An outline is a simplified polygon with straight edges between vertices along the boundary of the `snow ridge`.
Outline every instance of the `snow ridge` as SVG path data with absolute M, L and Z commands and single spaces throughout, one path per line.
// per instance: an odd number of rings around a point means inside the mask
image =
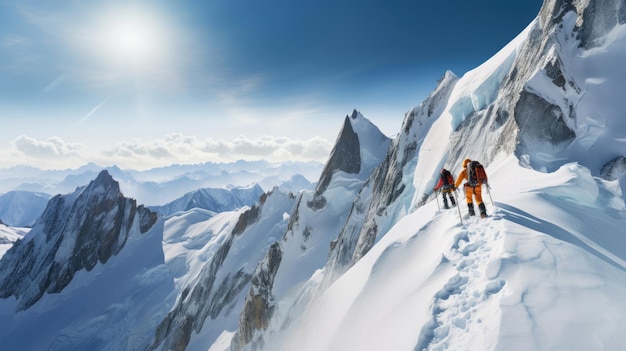
M 257 202 L 263 191 L 257 183 L 252 186 L 246 187 L 238 187 L 229 189 L 217 188 L 206 188 L 187 193 L 180 198 L 161 206 L 150 206 L 149 208 L 166 217 L 168 217 L 178 212 L 184 212 L 194 208 L 199 208 L 218 213 L 220 212 L 231 211 L 247 206 L 251 207 Z

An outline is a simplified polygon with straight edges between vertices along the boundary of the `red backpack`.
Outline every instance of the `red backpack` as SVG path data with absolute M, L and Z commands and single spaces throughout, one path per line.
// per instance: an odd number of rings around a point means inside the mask
M 454 179 L 451 173 L 446 169 L 444 169 L 441 173 L 441 180 L 442 178 L 444 188 L 453 187 L 454 185 Z

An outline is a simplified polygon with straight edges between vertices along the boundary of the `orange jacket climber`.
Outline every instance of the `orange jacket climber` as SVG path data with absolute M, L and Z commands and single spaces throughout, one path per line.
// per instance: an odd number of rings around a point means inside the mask
M 461 183 L 466 180 L 464 186 L 468 208 L 470 216 L 476 215 L 475 214 L 473 203 L 473 199 L 474 197 L 481 213 L 481 217 L 487 217 L 485 204 L 483 203 L 482 196 L 482 188 L 483 180 L 479 179 L 472 182 L 470 182 L 469 175 L 469 166 L 472 161 L 469 159 L 465 159 L 463 162 L 463 169 L 460 173 L 455 183 L 455 187 L 458 188 Z

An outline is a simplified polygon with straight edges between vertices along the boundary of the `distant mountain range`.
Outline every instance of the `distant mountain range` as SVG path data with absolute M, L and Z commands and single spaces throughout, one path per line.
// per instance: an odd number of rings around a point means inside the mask
M 149 208 L 162 215 L 168 217 L 179 212 L 184 212 L 196 208 L 208 210 L 216 213 L 236 210 L 247 206 L 251 207 L 258 202 L 260 197 L 263 193 L 263 190 L 258 184 L 248 187 L 239 187 L 227 189 L 221 188 L 209 188 L 201 189 L 188 193 L 177 199 L 162 206 L 153 206 Z
M 27 191 L 10 191 L 0 196 L 0 220 L 9 226 L 18 227 L 29 227 L 33 225 L 45 208 L 48 201 L 52 196 L 45 193 L 38 193 Z
M 115 166 L 103 167 L 93 164 L 89 164 L 77 169 L 59 170 L 45 170 L 24 166 L 17 166 L 0 170 L 0 195 L 19 190 L 49 195 L 66 194 L 94 179 L 101 170 L 105 169 L 119 182 L 123 193 L 148 206 L 160 206 L 172 201 L 189 192 L 204 188 L 217 188 L 249 186 L 255 183 L 265 190 L 270 190 L 275 186 L 296 191 L 313 187 L 310 180 L 317 180 L 324 164 L 316 162 L 290 162 L 272 163 L 265 161 L 239 161 L 231 163 L 214 163 L 210 162 L 192 165 L 174 165 L 142 171 L 132 170 L 123 170 Z

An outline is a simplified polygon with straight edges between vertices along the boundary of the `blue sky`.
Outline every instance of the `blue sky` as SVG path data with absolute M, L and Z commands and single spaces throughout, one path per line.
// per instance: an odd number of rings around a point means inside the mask
M 286 0 L 148 1 L 90 1 L 62 0 L 53 2 L 0 0 L 0 168 L 24 163 L 45 168 L 73 168 L 88 162 L 141 169 L 170 164 L 266 158 L 272 160 L 325 160 L 345 116 L 356 108 L 391 137 L 399 130 L 405 112 L 422 101 L 447 69 L 460 76 L 488 59 L 526 27 L 538 13 L 542 2 L 525 0 L 427 1 Z

